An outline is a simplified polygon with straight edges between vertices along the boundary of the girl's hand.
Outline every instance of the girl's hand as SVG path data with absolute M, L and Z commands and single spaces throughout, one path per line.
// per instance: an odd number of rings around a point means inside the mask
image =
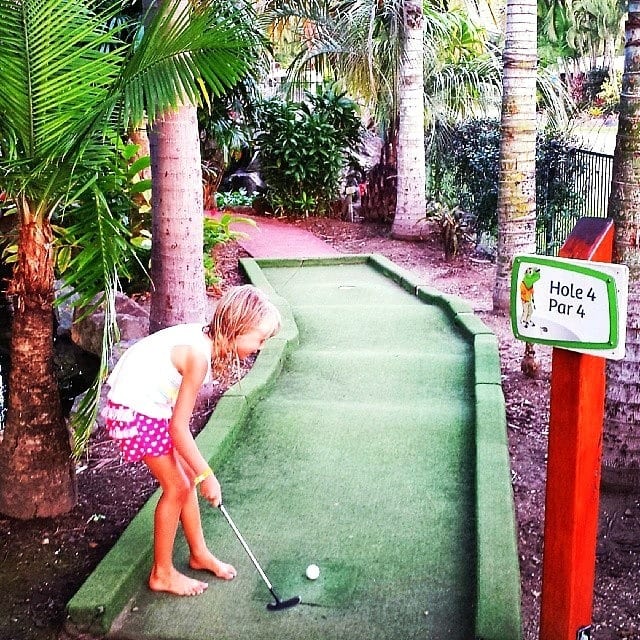
M 222 503 L 221 491 L 221 487 L 215 475 L 210 475 L 199 484 L 201 495 L 215 507 L 218 507 Z

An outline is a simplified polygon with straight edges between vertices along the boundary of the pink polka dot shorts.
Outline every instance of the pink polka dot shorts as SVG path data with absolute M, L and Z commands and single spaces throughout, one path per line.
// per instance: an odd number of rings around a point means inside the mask
M 125 462 L 136 462 L 147 456 L 157 457 L 168 454 L 174 447 L 168 430 L 169 424 L 168 419 L 150 417 L 114 403 L 109 402 L 104 413 L 109 434 L 117 443 Z

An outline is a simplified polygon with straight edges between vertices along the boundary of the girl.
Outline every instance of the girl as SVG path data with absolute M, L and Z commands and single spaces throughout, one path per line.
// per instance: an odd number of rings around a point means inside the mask
M 162 492 L 154 514 L 154 557 L 148 584 L 152 590 L 184 595 L 198 595 L 209 585 L 180 573 L 173 565 L 173 550 L 178 523 L 182 525 L 190 553 L 189 564 L 192 569 L 209 571 L 219 578 L 230 580 L 237 574 L 234 567 L 219 560 L 207 548 L 202 529 L 196 488 L 214 506 L 221 504 L 221 486 L 198 449 L 189 429 L 190 419 L 199 390 L 214 375 L 223 375 L 230 365 L 260 350 L 266 340 L 279 330 L 281 321 L 279 312 L 260 290 L 250 285 L 231 288 L 219 301 L 209 325 L 185 324 L 167 328 L 142 339 L 127 350 L 120 359 L 108 379 L 109 390 L 104 415 L 110 436 L 116 440 L 125 460 L 129 462 L 143 460 L 160 484 Z

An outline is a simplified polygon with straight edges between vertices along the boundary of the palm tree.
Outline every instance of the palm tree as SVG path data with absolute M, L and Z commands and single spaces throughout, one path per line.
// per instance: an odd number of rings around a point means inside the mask
M 150 313 L 150 333 L 183 322 L 205 322 L 205 289 L 203 255 L 203 191 L 197 109 L 194 104 L 181 104 L 177 110 L 166 113 L 154 123 L 149 132 L 152 176 L 152 231 L 151 276 L 152 283 Z
M 151 296 L 149 328 L 151 332 L 183 322 L 204 322 L 206 311 L 205 282 L 203 256 L 203 185 L 200 130 L 197 105 L 184 95 L 178 108 L 164 114 L 154 122 L 149 132 L 152 167 L 152 176 L 158 176 L 152 183 L 152 230 L 151 275 L 153 286 Z M 248 10 L 244 13 L 234 7 L 235 20 L 241 19 L 244 26 L 246 49 L 251 49 L 252 67 L 259 68 L 262 55 L 259 49 L 257 33 L 248 26 L 254 21 L 253 13 Z M 176 0 L 186 6 L 190 0 Z M 217 9 L 224 13 L 224 4 Z M 205 108 L 211 109 L 213 104 L 209 103 Z
M 611 193 L 609 203 L 609 215 L 615 220 L 615 252 L 618 262 L 628 265 L 629 275 L 626 350 L 625 359 L 607 362 L 607 376 L 605 430 L 603 446 L 603 482 L 607 486 L 638 490 L 640 486 L 640 436 L 638 432 L 638 416 L 640 412 L 639 372 L 640 368 L 640 245 L 637 240 L 640 226 L 640 178 L 637 167 L 637 157 L 640 150 L 640 137 L 636 128 L 640 111 L 640 88 L 634 79 L 640 70 L 639 42 L 640 2 L 629 2 L 629 13 L 625 28 L 626 36 L 624 69 L 620 102 L 619 122 L 614 159 Z
M 117 283 L 116 269 L 127 244 L 115 205 L 117 201 L 118 131 L 176 107 L 178 98 L 185 95 L 197 102 L 204 81 L 217 94 L 240 78 L 249 64 L 243 36 L 230 14 L 223 17 L 211 6 L 199 5 L 196 11 L 178 11 L 173 3 L 165 3 L 141 37 L 127 43 L 121 38 L 122 26 L 107 26 L 120 9 L 119 3 L 104 10 L 78 0 L 0 0 L 0 64 L 4 86 L 0 96 L 0 166 L 3 187 L 16 206 L 17 259 L 9 289 L 14 309 L 8 406 L 4 436 L 0 448 L 0 512 L 19 518 L 57 515 L 70 509 L 75 502 L 75 469 L 69 432 L 61 414 L 57 383 L 53 370 L 53 284 L 56 253 L 55 227 L 71 225 L 65 232 L 75 243 L 67 279 L 81 294 L 81 303 L 87 304 L 101 290 L 108 318 L 113 319 L 113 296 Z M 86 429 L 96 414 L 96 393 L 92 394 L 77 417 Z M 106 330 L 104 344 L 106 353 L 113 333 Z
M 412 114 L 414 127 L 420 120 L 432 133 L 439 119 L 464 111 L 494 100 L 499 82 L 498 66 L 490 62 L 493 55 L 485 32 L 473 27 L 462 10 L 442 8 L 437 2 L 424 5 L 421 26 L 424 38 L 420 44 L 415 37 L 420 29 L 405 29 L 405 19 L 412 13 L 405 8 L 420 9 L 422 6 L 400 0 L 338 0 L 334 2 L 311 0 L 289 4 L 286 0 L 272 0 L 267 5 L 265 14 L 271 21 L 273 34 L 288 33 L 288 40 L 301 43 L 290 65 L 290 74 L 293 79 L 302 77 L 306 70 L 314 68 L 340 78 L 349 93 L 361 100 L 372 115 L 383 138 L 380 163 L 374 175 L 370 175 L 370 192 L 379 194 L 379 200 L 368 207 L 377 210 L 382 218 L 394 217 L 396 209 L 396 187 L 398 139 L 401 98 L 402 73 L 420 64 L 418 49 L 423 48 L 423 63 L 426 110 L 419 112 L 417 107 L 405 109 L 404 114 Z M 402 152 L 419 159 L 424 143 L 424 126 L 405 137 Z M 411 216 L 403 225 L 412 232 L 416 229 L 415 222 L 424 216 L 424 206 L 409 207 Z M 403 57 L 408 33 L 412 34 L 413 58 Z M 412 69 L 412 83 L 419 81 Z
M 535 253 L 536 204 L 535 199 L 536 107 L 536 68 L 537 64 L 536 43 L 536 2 L 532 0 L 507 0 L 506 38 L 503 54 L 503 91 L 498 198 L 498 230 L 496 282 L 493 294 L 493 305 L 495 310 L 508 310 L 510 302 L 510 281 L 513 259 L 519 253 Z
M 576 58 L 586 57 L 590 62 L 590 68 L 594 69 L 599 66 L 610 69 L 614 58 L 622 42 L 622 21 L 624 17 L 624 4 L 617 0 L 576 0 L 571 6 L 572 10 L 574 27 L 568 34 L 570 46 L 576 50 Z M 598 61 L 602 56 L 602 62 Z
M 426 207 L 426 184 L 424 106 L 424 48 L 423 15 L 421 3 L 415 3 L 410 0 L 405 0 L 402 6 L 403 24 L 403 48 L 399 73 L 399 105 L 397 155 L 397 189 L 396 206 L 391 235 L 400 239 L 416 239 L 420 237 L 421 230 L 418 223 L 425 217 Z

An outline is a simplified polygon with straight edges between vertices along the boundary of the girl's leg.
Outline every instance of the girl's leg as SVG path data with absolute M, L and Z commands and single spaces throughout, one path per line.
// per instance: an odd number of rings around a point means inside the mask
M 206 570 L 211 572 L 219 578 L 227 580 L 233 579 L 237 573 L 236 569 L 231 565 L 221 561 L 211 553 L 207 546 L 202 529 L 201 518 L 196 488 L 192 487 L 188 498 L 184 503 L 180 517 L 181 524 L 190 550 L 190 567 L 196 570 Z M 195 475 L 194 471 L 188 467 L 187 463 L 178 455 L 182 467 L 192 479 Z
M 146 456 L 142 458 L 161 485 L 162 492 L 154 513 L 154 559 L 148 586 L 155 591 L 164 591 L 180 595 L 196 595 L 201 593 L 208 587 L 207 583 L 193 579 L 177 571 L 173 564 L 173 550 L 177 528 L 184 507 L 190 500 L 190 494 L 193 493 L 191 483 L 173 451 L 167 455 L 157 456 Z

